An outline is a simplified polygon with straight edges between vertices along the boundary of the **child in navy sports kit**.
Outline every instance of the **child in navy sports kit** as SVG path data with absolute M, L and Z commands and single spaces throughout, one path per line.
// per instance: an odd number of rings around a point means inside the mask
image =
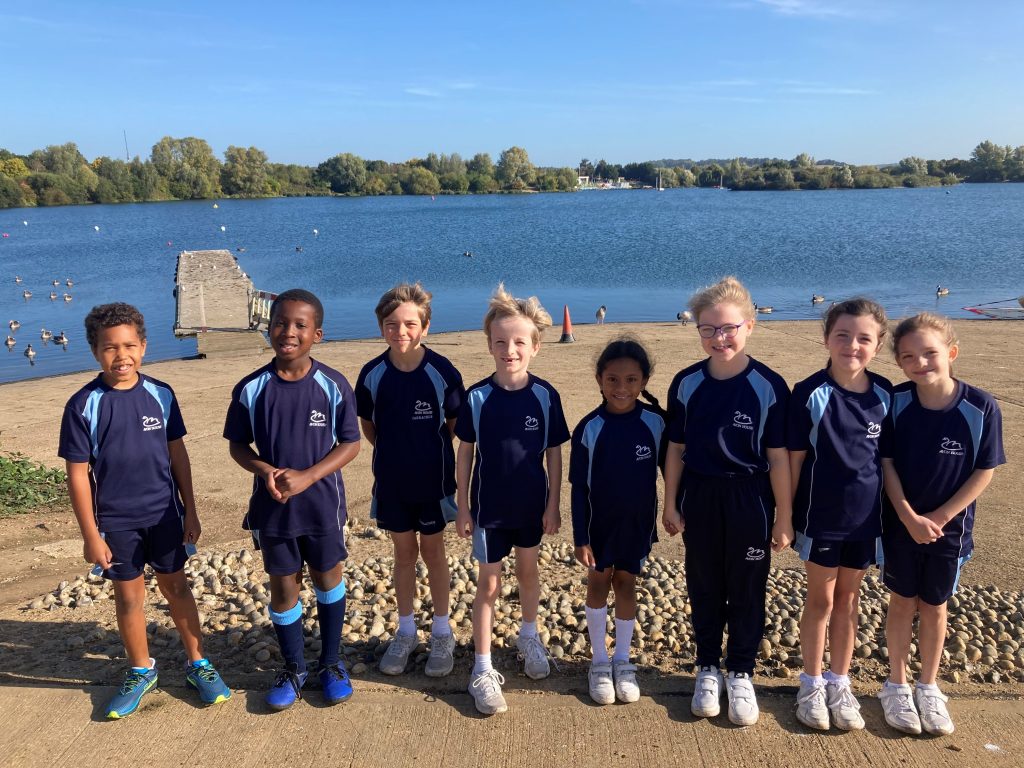
M 380 662 L 380 671 L 394 676 L 405 671 L 409 655 L 419 642 L 413 614 L 417 560 L 421 552 L 427 569 L 434 611 L 430 648 L 424 674 L 436 678 L 452 672 L 455 641 L 449 622 L 450 576 L 442 535 L 447 523 L 455 519 L 455 459 L 451 434 L 465 392 L 461 376 L 449 360 L 421 344 L 429 329 L 432 295 L 418 284 L 401 284 L 384 293 L 375 309 L 378 322 L 389 349 L 369 362 L 361 369 L 355 389 L 358 411 L 364 435 L 374 448 L 373 464 L 374 482 L 371 512 L 379 527 L 390 532 L 395 552 L 394 582 L 399 615 L 399 629 Z
M 773 536 L 777 550 L 794 538 L 793 547 L 806 564 L 807 593 L 800 625 L 800 645 L 804 666 L 797 698 L 796 718 L 809 727 L 827 731 L 831 721 L 843 731 L 865 728 L 848 676 L 857 627 L 859 587 L 868 567 L 880 560 L 882 473 L 878 447 L 882 426 L 891 404 L 892 383 L 866 369 L 880 347 L 889 325 L 883 307 L 868 299 L 856 298 L 834 304 L 824 316 L 824 341 L 830 355 L 827 367 L 795 385 L 790 402 L 787 436 L 794 493 L 793 523 L 779 515 Z M 827 631 L 830 669 L 822 674 Z
M 130 304 L 114 303 L 94 307 L 85 319 L 86 337 L 103 373 L 72 396 L 64 409 L 58 455 L 65 459 L 71 502 L 83 536 L 85 560 L 96 564 L 113 583 L 118 627 L 131 666 L 119 691 L 106 708 L 107 718 L 119 719 L 135 712 L 143 695 L 158 683 L 155 662 L 149 655 L 144 610 L 146 587 L 143 572 L 147 564 L 153 569 L 188 657 L 186 680 L 207 704 L 223 702 L 232 694 L 203 653 L 198 609 L 183 570 L 187 557 L 185 544 L 196 544 L 201 532 L 194 499 L 188 455 L 182 439 L 186 432 L 177 402 L 170 387 L 139 372 L 146 347 L 146 331 L 142 314 Z
M 636 619 L 636 580 L 656 538 L 658 466 L 664 454 L 665 421 L 663 412 L 646 389 L 653 368 L 649 355 L 638 341 L 622 338 L 608 344 L 596 363 L 596 375 L 603 403 L 580 421 L 572 435 L 569 477 L 572 487 L 572 517 L 576 559 L 587 568 L 586 621 L 592 648 L 592 662 L 589 674 L 589 694 L 597 704 L 638 701 L 639 694 L 634 665 L 630 663 L 630 646 Z M 607 597 L 612 588 L 615 594 L 615 651 L 611 660 L 607 650 Z M 637 401 L 640 394 L 652 401 L 650 405 Z
M 754 307 L 748 291 L 732 276 L 692 296 L 690 305 L 707 359 L 678 372 L 669 389 L 669 447 L 666 454 L 666 499 L 662 522 L 670 536 L 683 531 L 685 546 L 685 572 L 697 650 L 697 677 L 690 711 L 697 717 L 714 717 L 720 712 L 722 635 L 727 624 L 729 629 L 726 660 L 729 721 L 739 725 L 752 725 L 758 721 L 759 712 L 752 683 L 757 648 L 764 631 L 765 599 L 775 508 L 783 520 L 791 516 L 790 474 L 785 443 L 785 415 L 789 392 L 782 377 L 746 354 L 744 345 L 754 326 Z
M 233 460 L 254 475 L 253 490 L 243 527 L 250 530 L 270 578 L 271 598 L 270 614 L 286 665 L 265 697 L 270 709 L 286 709 L 299 697 L 307 677 L 303 638 L 302 607 L 299 600 L 304 562 L 308 567 L 316 596 L 321 645 L 318 676 L 326 703 L 333 704 L 350 698 L 353 689 L 338 650 L 345 612 L 344 560 L 348 557 L 344 537 L 346 509 L 341 469 L 358 454 L 360 439 L 353 392 L 344 376 L 310 357 L 311 346 L 322 339 L 323 308 L 316 296 L 305 290 L 293 289 L 280 294 L 271 306 L 269 336 L 276 358 L 240 381 L 234 388 L 224 430 Z
M 499 284 L 484 319 L 484 331 L 496 368 L 495 373 L 469 388 L 454 430 L 461 441 L 457 455 L 458 503 L 457 534 L 473 540 L 473 555 L 479 562 L 478 586 L 473 607 L 473 633 L 476 655 L 469 688 L 478 711 L 486 715 L 508 710 L 500 687 L 505 678 L 492 667 L 490 649 L 494 607 L 500 589 L 502 561 L 515 549 L 518 587 L 523 619 L 517 645 L 524 662 L 526 675 L 533 679 L 545 678 L 550 672 L 546 651 L 538 635 L 536 623 L 540 591 L 538 565 L 539 545 L 543 534 L 556 534 L 560 528 L 559 497 L 561 478 L 561 444 L 570 439 L 558 394 L 550 384 L 528 373 L 528 365 L 539 350 L 541 332 L 551 326 L 551 318 L 535 298 L 515 299 Z
M 888 725 L 906 733 L 952 734 L 954 727 L 936 680 L 946 634 L 947 602 L 955 591 L 962 565 L 972 556 L 976 500 L 991 481 L 996 466 L 1004 463 L 1001 413 L 993 396 L 954 378 L 951 365 L 958 355 L 957 339 L 949 319 L 930 313 L 921 313 L 900 322 L 892 338 L 896 360 L 909 381 L 895 387 L 892 408 L 884 427 L 881 447 L 886 496 L 884 508 L 884 582 L 890 592 L 886 631 L 891 673 L 879 695 Z M 919 617 L 920 674 L 913 692 L 907 681 L 906 666 L 912 640 L 914 615 Z

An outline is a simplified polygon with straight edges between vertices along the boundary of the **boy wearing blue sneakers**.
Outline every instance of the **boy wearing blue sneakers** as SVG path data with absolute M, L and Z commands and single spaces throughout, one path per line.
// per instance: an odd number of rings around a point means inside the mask
M 318 673 L 324 698 L 330 705 L 349 699 L 353 689 L 339 652 L 345 610 L 344 562 L 347 556 L 344 534 L 346 507 L 341 471 L 358 453 L 360 439 L 353 392 L 343 375 L 310 357 L 311 346 L 322 339 L 323 307 L 316 295 L 298 288 L 280 293 L 271 306 L 269 336 L 276 358 L 240 381 L 234 388 L 224 430 L 233 460 L 254 475 L 253 489 L 243 527 L 251 532 L 270 579 L 271 602 L 270 613 L 285 664 L 265 698 L 270 709 L 286 710 L 299 698 L 307 678 L 301 606 L 302 567 L 307 565 L 316 595 L 321 644 Z
M 147 563 L 153 569 L 188 657 L 186 681 L 208 705 L 228 700 L 231 693 L 203 652 L 197 607 L 183 570 L 187 558 L 186 545 L 195 545 L 201 532 L 193 494 L 189 458 L 182 439 L 186 432 L 174 393 L 169 386 L 139 372 L 146 347 L 145 319 L 135 307 L 120 302 L 93 307 L 85 320 L 86 337 L 103 373 L 73 395 L 66 405 L 61 426 L 58 455 L 66 461 L 70 498 L 84 541 L 83 556 L 113 582 L 118 629 L 131 667 L 118 691 L 105 710 L 108 719 L 121 719 L 136 711 L 143 695 L 157 684 L 156 664 L 149 654 L 144 611 L 146 588 L 143 572 Z

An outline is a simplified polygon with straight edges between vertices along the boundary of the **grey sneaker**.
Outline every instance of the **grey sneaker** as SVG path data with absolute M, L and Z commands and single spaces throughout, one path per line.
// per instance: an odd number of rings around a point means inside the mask
M 711 666 L 703 666 L 699 668 L 696 678 L 694 694 L 691 703 L 691 713 L 697 717 L 716 717 L 720 712 L 720 700 L 723 678 L 717 667 Z
M 728 712 L 729 720 L 734 724 L 740 726 L 751 726 L 757 723 L 759 716 L 759 710 L 756 700 L 755 692 L 749 674 L 745 673 L 730 672 L 726 680 L 726 684 L 728 699 Z
M 921 726 L 925 732 L 934 735 L 949 735 L 955 730 L 946 705 L 948 698 L 937 689 L 924 689 L 916 686 L 914 693 L 914 698 L 919 714 Z
M 829 682 L 826 688 L 826 696 L 828 709 L 831 714 L 832 722 L 840 729 L 845 731 L 865 729 L 865 722 L 860 713 L 860 705 L 855 696 L 853 695 L 849 684 L 844 684 Z
M 621 703 L 632 703 L 638 701 L 640 693 L 636 678 L 636 667 L 627 660 L 613 661 L 613 670 L 616 696 Z
M 606 705 L 614 703 L 616 695 L 613 680 L 612 664 L 608 662 L 593 662 L 589 671 L 589 694 L 594 702 L 601 705 Z
M 441 636 L 431 635 L 431 645 L 425 668 L 425 674 L 430 677 L 444 677 L 451 673 L 454 663 L 453 656 L 456 640 L 453 633 Z
M 827 701 L 825 681 L 815 682 L 801 680 L 797 698 L 796 716 L 799 722 L 810 728 L 825 731 L 830 728 L 829 711 Z
M 504 677 L 494 669 L 472 676 L 468 690 L 474 700 L 475 706 L 481 714 L 490 715 L 507 711 L 507 704 L 502 694 L 500 686 L 505 682 Z
M 891 685 L 887 683 L 877 695 L 881 701 L 886 722 L 895 729 L 908 734 L 917 735 L 921 733 L 921 720 L 915 707 L 913 693 L 910 684 Z
M 538 636 L 524 637 L 520 635 L 516 643 L 520 659 L 524 661 L 524 670 L 527 676 L 535 680 L 546 678 L 550 673 L 550 665 L 548 659 L 548 652 Z
M 409 634 L 397 633 L 389 645 L 379 664 L 379 668 L 382 673 L 389 675 L 398 675 L 404 672 L 410 655 L 419 642 L 417 634 Z

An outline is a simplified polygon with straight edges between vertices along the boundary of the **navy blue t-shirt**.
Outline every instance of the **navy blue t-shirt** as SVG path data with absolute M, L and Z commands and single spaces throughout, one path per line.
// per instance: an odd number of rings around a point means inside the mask
M 645 557 L 656 539 L 657 476 L 666 430 L 665 419 L 645 404 L 638 402 L 633 410 L 624 414 L 611 414 L 603 404 L 583 418 L 572 433 L 569 479 L 572 484 L 572 520 L 575 547 L 591 544 L 605 548 L 612 546 L 616 552 L 635 553 L 638 559 Z
M 317 464 L 340 443 L 359 442 L 360 436 L 353 392 L 343 374 L 314 360 L 307 375 L 298 381 L 288 381 L 278 377 L 274 360 L 245 377 L 234 388 L 226 419 L 223 436 L 231 442 L 254 444 L 260 459 L 277 468 L 303 470 Z M 347 515 L 344 484 L 339 469 L 282 504 L 271 497 L 262 478 L 254 474 L 253 490 L 243 528 L 278 538 L 292 538 L 303 535 L 321 535 L 342 529 Z
M 785 447 L 785 422 L 789 390 L 783 378 L 762 363 L 750 357 L 748 366 L 742 373 L 725 380 L 713 379 L 709 372 L 707 359 L 685 368 L 675 376 L 668 391 L 669 441 L 686 445 L 683 458 L 687 469 L 702 474 L 722 477 L 747 476 L 767 472 L 769 467 L 765 449 Z
M 512 391 L 501 389 L 488 377 L 468 389 L 456 423 L 456 435 L 461 441 L 476 444 L 470 496 L 471 512 L 474 523 L 482 528 L 529 528 L 540 524 L 547 501 L 548 481 L 543 464 L 545 450 L 565 443 L 570 437 L 557 391 L 547 382 L 530 374 L 527 387 Z
M 954 495 L 976 469 L 991 469 L 1006 462 L 1003 448 L 1001 412 L 994 398 L 987 392 L 958 381 L 958 390 L 951 404 L 943 410 L 929 410 L 919 402 L 916 385 L 906 382 L 895 387 L 892 408 L 883 428 L 881 456 L 892 459 L 907 500 L 916 513 L 923 515 L 932 512 Z M 932 544 L 917 545 L 899 518 L 887 496 L 884 501 L 884 537 L 893 543 L 925 547 L 927 551 L 964 557 L 973 550 L 973 530 L 976 504 L 972 503 L 945 525 L 943 538 Z
M 881 465 L 878 446 L 884 420 L 890 408 L 892 393 L 892 383 L 868 370 L 869 389 L 862 393 L 846 390 L 833 380 L 826 368 L 794 386 L 789 408 L 787 447 L 792 451 L 807 451 L 794 494 L 793 528 L 809 537 L 837 541 L 865 541 L 881 536 L 881 506 L 882 486 Z
M 126 390 L 112 388 L 104 382 L 101 375 L 75 393 L 66 404 L 61 425 L 58 455 L 71 463 L 89 463 L 96 519 L 100 532 L 128 530 L 153 526 L 171 515 L 184 515 L 177 487 L 172 476 L 167 442 L 182 438 L 186 431 L 174 393 L 167 384 L 140 373 L 136 385 Z
M 461 376 L 448 359 L 424 347 L 425 354 L 419 366 L 414 371 L 402 371 L 395 367 L 386 352 L 367 363 L 360 372 L 355 389 L 358 417 L 373 422 L 376 433 L 373 458 L 374 498 L 410 503 L 433 502 L 455 493 L 455 461 L 451 435 L 446 419 L 456 419 L 465 394 Z

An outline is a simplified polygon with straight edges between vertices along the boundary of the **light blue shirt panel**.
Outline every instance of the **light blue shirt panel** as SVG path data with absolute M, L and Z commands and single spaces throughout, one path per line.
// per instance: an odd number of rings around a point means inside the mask
M 873 384 L 873 391 L 880 401 L 883 407 L 883 418 L 888 414 L 891 408 L 891 394 L 883 388 L 876 384 Z
M 759 425 L 757 435 L 757 444 L 760 445 L 763 437 L 763 433 L 769 410 L 777 401 L 775 392 L 770 383 L 755 369 L 748 375 L 747 379 L 759 400 L 760 406 Z
M 981 444 L 981 440 L 984 427 L 984 412 L 964 399 L 959 404 L 957 408 L 967 423 L 972 437 L 973 447 L 973 463 L 977 463 L 977 457 Z
M 468 398 L 472 417 L 474 434 L 478 443 L 480 438 L 479 431 L 481 414 L 484 403 L 493 390 L 492 385 L 488 384 L 482 387 L 475 389 L 470 393 Z
M 445 398 L 445 389 L 447 384 L 443 377 L 432 364 L 428 363 L 424 369 L 434 388 L 437 400 L 438 411 L 441 415 L 441 424 L 446 420 L 444 412 Z
M 895 392 L 892 408 L 892 414 L 894 422 L 898 419 L 902 411 L 912 402 L 913 398 L 912 393 L 908 391 Z
M 660 462 L 660 450 L 662 438 L 665 428 L 665 422 L 663 418 L 657 414 L 650 411 L 644 410 L 641 414 L 641 419 L 650 430 L 654 440 L 654 447 L 656 460 Z
M 249 416 L 251 433 L 255 439 L 255 412 L 253 406 L 258 397 L 266 387 L 270 380 L 272 375 L 270 372 L 265 372 L 251 381 L 245 386 L 240 394 L 239 401 L 246 409 Z
M 604 425 L 604 418 L 597 416 L 589 422 L 585 428 L 581 443 L 588 449 L 588 465 L 587 482 L 588 488 L 592 486 L 592 468 L 594 457 L 594 451 L 600 433 Z
M 822 384 L 813 391 L 811 393 L 806 404 L 809 411 L 812 423 L 809 440 L 813 448 L 817 451 L 817 445 L 816 440 L 820 423 L 823 418 L 829 401 L 834 390 L 832 386 L 827 384 Z
M 332 435 L 334 443 L 338 443 L 338 436 L 336 420 L 337 418 L 337 408 L 343 402 L 343 397 L 340 389 L 337 383 L 325 375 L 318 369 L 314 374 L 314 381 L 322 388 L 326 395 L 330 404 L 331 421 Z
M 143 381 L 143 388 L 159 403 L 163 418 L 165 429 L 169 420 L 173 398 L 172 392 L 168 389 L 157 385 L 150 381 Z
M 545 451 L 548 446 L 548 439 L 550 423 L 550 416 L 551 406 L 550 393 L 542 386 L 538 384 L 534 384 L 531 389 L 534 395 L 540 403 L 544 416 L 544 439 L 543 444 Z
M 684 378 L 677 392 L 677 398 L 686 408 L 690 399 L 697 388 L 705 379 L 703 371 L 699 370 Z
M 387 369 L 386 363 L 383 360 L 369 372 L 365 378 L 363 383 L 369 391 L 373 402 L 376 406 L 377 394 L 381 380 Z
M 92 455 L 97 459 L 99 450 L 98 439 L 98 413 L 100 401 L 104 393 L 102 390 L 97 389 L 90 393 L 83 410 L 82 415 L 86 422 L 89 428 Z

